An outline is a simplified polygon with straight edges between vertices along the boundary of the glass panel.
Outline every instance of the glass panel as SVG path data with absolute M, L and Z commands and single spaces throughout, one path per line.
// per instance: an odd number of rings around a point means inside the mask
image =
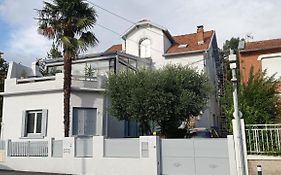
M 47 67 L 47 71 L 48 75 L 55 75 L 57 73 L 62 73 L 63 71 L 63 66 L 50 66 L 52 67 Z
M 34 122 L 35 118 L 35 113 L 28 113 L 27 118 L 27 133 L 34 133 L 34 124 L 35 120 Z
M 94 107 L 93 109 L 87 108 L 74 108 L 73 111 L 73 135 L 86 136 L 91 136 L 96 134 L 96 110 Z
M 82 76 L 86 76 L 85 75 L 86 64 L 84 63 L 75 63 L 77 64 L 72 64 L 72 75 Z
M 73 132 L 72 130 L 73 133 L 71 134 L 76 135 L 78 134 L 78 112 L 77 108 L 73 108 L 73 115 L 72 128 Z
M 96 133 L 95 134 L 96 126 L 96 109 L 85 109 L 85 122 L 84 120 L 85 124 L 85 135 L 95 135 Z
M 83 109 L 77 109 L 77 121 L 78 121 L 77 125 L 78 133 L 76 134 L 80 135 L 84 135 L 85 131 L 84 130 L 84 113 Z
M 40 113 L 37 113 L 36 124 L 36 133 L 41 133 L 41 132 L 42 128 L 41 130 L 42 125 L 41 127 L 42 123 L 42 113 L 38 112 Z
M 89 62 L 88 64 L 92 65 L 91 66 L 95 71 L 96 75 L 99 75 L 108 73 L 109 69 L 109 60 L 101 60 L 97 61 Z

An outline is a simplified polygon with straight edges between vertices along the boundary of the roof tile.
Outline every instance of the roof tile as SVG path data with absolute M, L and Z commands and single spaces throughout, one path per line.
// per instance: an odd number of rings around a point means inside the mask
M 246 42 L 245 45 L 244 49 L 242 49 L 243 51 L 260 49 L 264 49 L 276 47 L 281 47 L 281 37 L 280 39 L 276 39 L 266 40 L 251 42 Z
M 167 54 L 178 53 L 195 51 L 204 50 L 208 49 L 212 36 L 214 32 L 215 31 L 208 31 L 204 32 L 204 44 L 198 44 L 197 35 L 197 33 L 185 34 L 186 35 L 173 36 L 173 38 L 175 42 L 166 52 Z M 110 52 L 121 51 L 122 49 L 122 45 L 120 44 L 116 44 L 107 49 L 105 52 Z M 187 47 L 177 47 L 182 44 L 187 44 Z
M 122 49 L 122 44 L 115 44 L 117 45 L 113 45 L 104 52 L 112 52 L 121 51 Z
M 197 33 L 188 34 L 176 36 L 173 36 L 173 40 L 174 39 L 176 43 L 173 44 L 167 51 L 167 53 L 175 53 L 186 52 L 203 50 L 208 49 L 209 45 L 213 32 L 214 31 L 208 31 L 204 32 L 204 44 L 198 44 L 197 35 Z M 181 44 L 187 44 L 187 47 L 181 48 L 177 47 Z

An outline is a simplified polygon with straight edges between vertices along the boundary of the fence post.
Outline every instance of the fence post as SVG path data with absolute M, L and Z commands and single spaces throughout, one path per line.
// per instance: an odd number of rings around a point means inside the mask
M 10 156 L 11 156 L 11 141 L 9 138 L 7 141 L 7 148 L 6 146 L 7 154 L 6 152 L 7 157 Z
M 31 147 L 30 141 L 27 141 L 27 157 L 30 157 Z
M 160 175 L 161 166 L 160 164 L 161 160 L 160 155 L 160 148 L 161 150 L 160 143 L 160 138 L 157 136 L 140 136 L 139 140 L 140 158 L 142 159 L 146 159 L 151 166 L 152 167 L 150 167 L 153 172 L 150 172 L 156 175 Z
M 93 153 L 94 157 L 98 159 L 102 159 L 104 156 L 104 151 L 105 153 L 104 148 L 105 150 L 104 145 L 104 136 L 94 136 L 93 139 Z

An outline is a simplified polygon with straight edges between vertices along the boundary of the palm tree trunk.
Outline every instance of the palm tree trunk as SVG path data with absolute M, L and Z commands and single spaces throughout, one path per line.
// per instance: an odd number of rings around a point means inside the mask
M 70 102 L 71 84 L 71 71 L 72 57 L 68 54 L 65 53 L 64 56 L 64 92 L 64 133 L 65 137 L 69 137 L 70 119 L 70 115 L 69 117 L 70 111 Z

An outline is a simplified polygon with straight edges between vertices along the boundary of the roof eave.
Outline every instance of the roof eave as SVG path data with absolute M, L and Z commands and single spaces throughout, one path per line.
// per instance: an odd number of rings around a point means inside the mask
M 202 53 L 207 51 L 207 49 L 204 49 L 202 50 L 189 51 L 183 52 L 167 53 L 162 56 L 166 57 L 180 55 L 189 54 L 198 53 Z
M 168 30 L 168 29 L 165 28 L 159 25 L 149 22 L 140 22 L 142 23 L 137 23 L 132 26 L 123 34 L 121 38 L 125 40 L 129 34 L 130 33 L 134 30 L 140 26 L 145 25 L 150 25 L 156 28 L 161 30 L 170 40 L 173 44 L 175 42 L 172 36 Z
M 281 48 L 281 46 L 275 46 L 273 47 L 260 48 L 250 49 L 242 49 L 241 48 L 240 53 L 250 52 L 259 51 L 269 50 L 272 49 L 276 49 Z

